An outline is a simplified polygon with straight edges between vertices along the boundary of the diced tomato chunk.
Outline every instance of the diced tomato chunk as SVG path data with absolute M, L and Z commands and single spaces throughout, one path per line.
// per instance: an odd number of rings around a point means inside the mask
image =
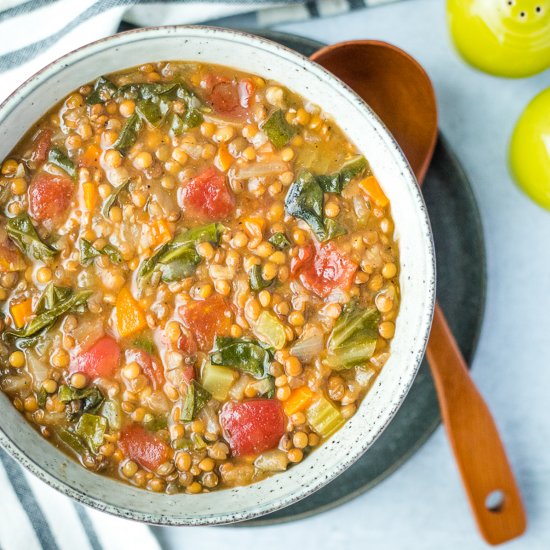
M 215 111 L 220 114 L 242 119 L 248 115 L 251 104 L 252 106 L 255 89 L 254 83 L 249 79 L 243 79 L 238 81 L 219 76 L 209 75 L 206 84 L 207 89 L 210 93 L 210 102 Z
M 51 145 L 52 138 L 53 132 L 51 129 L 42 129 L 36 136 L 33 141 L 33 149 L 31 155 L 31 160 L 36 163 L 42 163 L 46 161 Z
M 314 246 L 310 244 L 304 247 L 298 248 L 298 255 L 291 258 L 290 265 L 290 270 L 293 275 L 297 273 L 313 256 L 315 251 Z
M 141 466 L 150 470 L 155 470 L 170 458 L 170 447 L 162 440 L 138 425 L 133 424 L 128 426 L 122 430 L 119 441 L 119 446 L 126 456 L 139 463 Z
M 55 175 L 44 172 L 39 172 L 33 179 L 28 191 L 29 205 L 30 212 L 33 218 L 39 221 L 54 220 L 64 214 L 70 206 L 74 191 L 74 183 L 68 176 Z
M 160 362 L 150 354 L 143 350 L 136 348 L 132 348 L 126 351 L 126 363 L 136 362 L 141 368 L 143 372 L 151 382 L 154 390 L 162 388 L 165 383 L 164 369 Z
M 104 336 L 95 342 L 90 348 L 76 356 L 70 367 L 70 372 L 81 372 L 85 374 L 90 378 L 111 376 L 117 368 L 120 362 L 121 350 L 119 344 L 111 336 Z
M 235 109 L 240 106 L 239 95 L 237 86 L 233 82 L 230 81 L 226 82 L 220 82 L 214 85 L 210 98 L 214 108 L 219 113 L 230 113 Z
M 306 288 L 321 297 L 327 297 L 333 290 L 337 289 L 348 290 L 353 283 L 354 277 L 359 265 L 344 254 L 332 243 L 328 243 L 318 247 L 313 258 L 305 262 L 299 271 L 299 276 L 302 283 Z
M 212 221 L 219 220 L 226 218 L 234 211 L 235 205 L 235 199 L 227 184 L 225 175 L 211 166 L 199 175 L 188 181 L 185 187 L 181 188 L 178 194 L 180 205 L 185 212 L 191 216 L 199 219 Z
M 231 320 L 227 313 L 230 309 L 224 298 L 218 294 L 215 295 L 205 300 L 189 302 L 179 307 L 179 314 L 184 325 L 195 338 L 201 350 L 206 351 L 211 349 L 216 335 L 223 336 L 228 335 L 231 325 Z
M 286 419 L 281 402 L 276 399 L 253 399 L 241 403 L 229 402 L 224 405 L 219 415 L 224 437 L 229 444 L 233 455 L 240 456 L 261 453 L 277 446 L 285 431 Z

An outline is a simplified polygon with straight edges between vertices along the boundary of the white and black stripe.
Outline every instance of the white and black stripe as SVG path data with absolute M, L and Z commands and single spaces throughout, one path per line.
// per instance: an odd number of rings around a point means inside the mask
M 24 474 L 16 463 L 2 451 L 0 451 L 0 460 L 3 470 L 20 502 L 21 508 L 27 515 L 37 540 L 43 548 L 54 550 L 59 548 L 52 533 L 50 526 L 44 515 L 42 508 L 39 505 L 26 479 Z
M 246 27 L 264 27 L 279 23 L 333 15 L 395 0 L 48 0 L 0 0 L 0 72 L 4 73 L 0 83 L 0 100 L 11 92 L 17 85 L 56 57 L 84 44 L 116 32 L 125 17 L 132 26 L 150 24 L 151 8 L 154 8 L 155 24 L 190 24 L 215 20 L 218 24 L 231 16 L 231 26 L 244 25 L 235 18 L 237 14 L 246 15 Z M 106 515 L 71 501 L 19 467 L 7 454 L 0 449 L 0 550 L 104 550 L 125 548 L 159 550 L 160 546 L 147 526 Z M 208 18 L 200 17 L 204 12 L 209 14 Z M 197 5 L 201 5 L 207 9 L 197 9 Z M 33 29 L 30 33 L 21 30 Z

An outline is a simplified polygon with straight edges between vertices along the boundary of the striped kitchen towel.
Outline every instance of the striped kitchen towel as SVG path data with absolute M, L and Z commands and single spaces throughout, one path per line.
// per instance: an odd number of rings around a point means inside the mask
M 228 24 L 230 15 L 230 26 L 263 27 L 279 23 L 333 15 L 395 0 L 273 0 L 267 1 L 241 0 L 0 0 L 0 101 L 35 72 L 56 58 L 87 43 L 115 33 L 123 21 L 133 26 L 203 23 Z M 134 550 L 160 550 L 160 546 L 149 527 L 85 508 L 54 490 L 22 468 L 0 448 L 0 550 L 119 550 L 127 548 Z
M 123 20 L 137 26 L 150 26 L 210 22 L 241 14 L 246 16 L 246 21 L 239 25 L 250 27 L 264 27 L 284 22 L 304 20 L 308 18 L 330 16 L 395 0 L 181 0 L 0 0 L 0 74 L 0 102 L 23 81 L 53 60 L 78 47 L 116 32 Z M 233 17 L 230 24 L 240 24 Z

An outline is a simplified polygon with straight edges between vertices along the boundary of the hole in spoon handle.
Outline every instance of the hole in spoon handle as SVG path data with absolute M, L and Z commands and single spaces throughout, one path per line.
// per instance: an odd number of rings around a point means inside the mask
M 436 304 L 432 329 L 427 350 L 427 358 L 431 368 L 440 404 L 443 420 L 467 494 L 479 528 L 485 540 L 491 544 L 499 544 L 517 537 L 523 533 L 526 527 L 526 518 L 520 494 L 496 426 L 487 405 L 472 381 L 464 361 L 439 305 Z

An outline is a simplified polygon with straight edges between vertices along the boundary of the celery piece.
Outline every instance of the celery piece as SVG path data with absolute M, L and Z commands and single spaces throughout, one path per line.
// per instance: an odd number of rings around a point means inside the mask
M 358 364 L 364 363 L 370 359 L 375 351 L 378 331 L 378 323 L 380 319 L 380 315 L 376 308 L 363 308 L 354 300 L 346 305 L 341 315 L 336 322 L 328 342 L 328 352 L 323 362 L 332 369 L 340 370 L 350 368 Z
M 284 326 L 275 315 L 267 311 L 263 311 L 259 317 L 254 328 L 254 331 L 257 337 L 263 340 L 272 347 L 278 350 L 282 349 L 286 343 L 286 334 Z
M 97 453 L 103 442 L 105 432 L 107 428 L 107 421 L 104 417 L 92 414 L 85 413 L 80 419 L 76 427 L 75 432 L 78 435 L 85 441 L 89 448 L 93 453 Z
M 38 405 L 41 409 L 45 407 L 48 395 L 44 387 L 41 387 L 37 394 L 37 401 Z
M 364 340 L 364 341 L 338 347 L 336 350 L 328 353 L 323 362 L 326 365 L 335 370 L 342 370 L 350 368 L 358 364 L 364 363 L 372 357 L 376 347 L 376 340 Z
M 60 440 L 68 446 L 81 458 L 89 455 L 88 449 L 86 447 L 81 437 L 72 432 L 65 428 L 61 427 L 56 427 L 55 431 Z
M 100 414 L 107 420 L 109 428 L 116 430 L 120 430 L 122 426 L 122 414 L 120 406 L 118 402 L 114 400 L 109 399 L 104 402 L 100 410 Z
M 321 437 L 326 438 L 333 434 L 336 431 L 345 423 L 345 419 L 342 415 L 337 407 L 328 399 L 322 396 L 317 400 L 306 410 L 306 418 L 311 426 Z
M 193 433 L 191 436 L 192 445 L 195 450 L 199 450 L 206 449 L 207 445 L 207 443 L 206 443 L 201 435 L 197 433 Z
M 207 361 L 202 370 L 201 382 L 204 389 L 206 389 L 211 394 L 213 398 L 219 401 L 224 401 L 227 397 L 229 391 L 237 377 L 237 373 L 230 368 L 212 364 Z

